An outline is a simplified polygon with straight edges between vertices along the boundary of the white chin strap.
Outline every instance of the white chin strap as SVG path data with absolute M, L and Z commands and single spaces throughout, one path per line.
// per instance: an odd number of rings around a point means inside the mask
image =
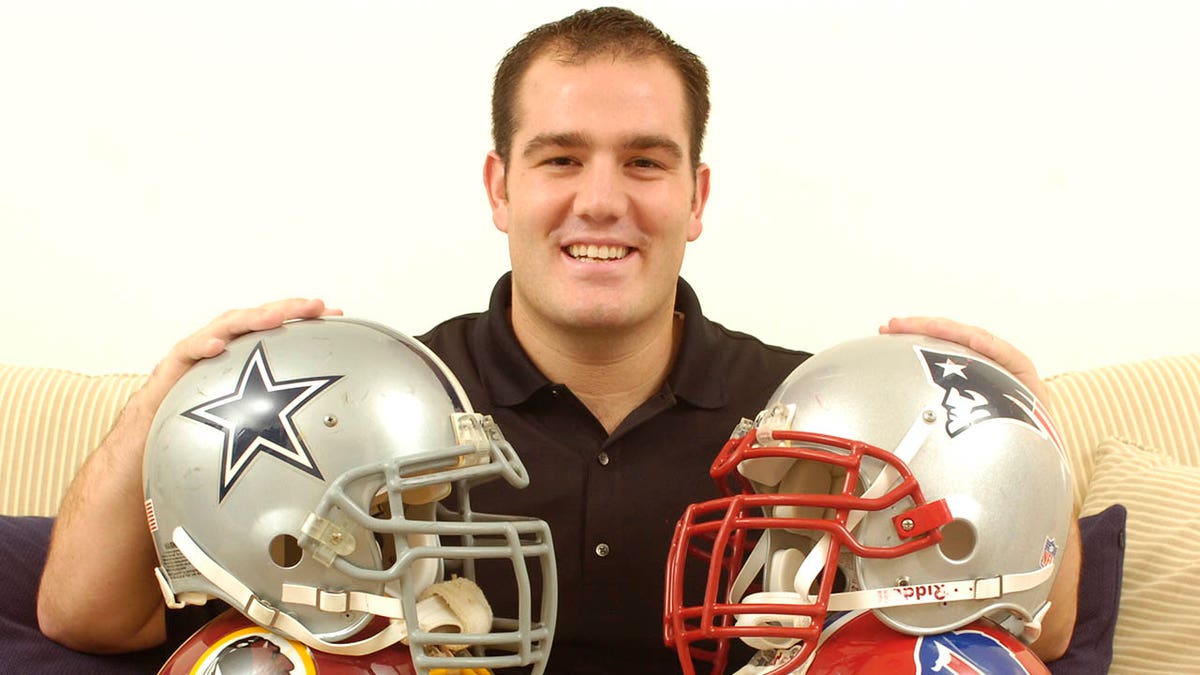
M 205 554 L 181 526 L 172 530 L 172 540 L 194 568 L 211 583 L 229 595 L 243 614 L 260 625 L 324 652 L 355 656 L 368 654 L 407 639 L 409 633 L 400 598 L 356 591 L 332 592 L 310 586 L 282 584 L 281 602 L 310 606 L 332 613 L 361 612 L 389 618 L 388 626 L 368 638 L 354 642 L 329 642 L 317 636 L 294 617 L 263 602 L 244 584 Z M 416 606 L 420 630 L 431 632 L 464 633 L 478 634 L 491 632 L 492 612 L 481 590 L 470 579 L 456 578 L 434 584 L 424 591 Z M 159 568 L 155 570 L 168 605 L 174 608 L 196 603 L 196 597 L 176 598 Z M 441 646 L 453 651 L 466 647 L 449 643 Z
M 915 585 L 897 586 L 831 594 L 828 606 L 829 611 L 863 610 L 960 601 L 991 599 L 1036 588 L 1052 579 L 1055 564 L 1051 563 L 1034 571 L 1009 574 L 977 579 L 938 582 Z M 741 602 L 748 603 L 791 604 L 812 604 L 807 594 L 793 591 L 767 591 L 748 595 Z M 795 625 L 801 627 L 809 625 L 808 617 L 746 614 L 739 616 L 738 625 Z M 759 621 L 742 623 L 742 617 L 764 617 Z

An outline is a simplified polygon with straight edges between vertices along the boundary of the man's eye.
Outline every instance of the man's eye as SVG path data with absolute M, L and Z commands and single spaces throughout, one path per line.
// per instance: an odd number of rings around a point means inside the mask
M 544 163 L 548 165 L 565 167 L 566 166 L 570 166 L 574 164 L 574 160 L 569 157 L 553 157 L 546 160 Z
M 661 165 L 656 161 L 646 158 L 637 158 L 632 161 L 631 165 L 640 169 L 650 169 L 661 168 Z

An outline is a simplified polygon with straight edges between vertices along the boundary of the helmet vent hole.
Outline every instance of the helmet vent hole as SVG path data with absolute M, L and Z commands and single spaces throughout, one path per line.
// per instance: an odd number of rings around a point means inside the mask
M 976 535 L 974 527 L 966 520 L 956 519 L 942 527 L 941 531 L 943 538 L 939 546 L 942 553 L 947 559 L 957 562 L 964 561 L 972 555 L 976 547 Z
M 273 538 L 270 544 L 269 551 L 271 560 L 279 567 L 289 569 L 299 565 L 303 556 L 303 550 L 299 545 L 296 538 L 288 534 L 282 534 Z

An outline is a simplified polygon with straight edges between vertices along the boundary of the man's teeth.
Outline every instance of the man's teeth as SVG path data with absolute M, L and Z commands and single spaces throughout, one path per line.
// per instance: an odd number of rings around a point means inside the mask
M 626 257 L 629 252 L 629 248 L 624 246 L 606 245 L 585 245 L 577 244 L 568 246 L 568 253 L 573 258 L 583 260 L 611 260 L 620 259 Z

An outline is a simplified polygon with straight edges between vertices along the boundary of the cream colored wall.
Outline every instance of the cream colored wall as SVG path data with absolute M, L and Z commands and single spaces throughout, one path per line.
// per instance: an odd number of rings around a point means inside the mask
M 1199 9 L 1187 2 L 829 2 L 638 2 L 630 4 L 701 55 L 712 69 L 714 106 L 706 152 L 715 184 L 703 235 L 690 251 L 684 269 L 713 318 L 782 345 L 814 349 L 869 332 L 892 314 L 935 313 L 980 323 L 1027 349 L 1046 374 L 1144 356 L 1200 350 L 1200 284 L 1195 269 L 1200 240 L 1200 72 Z M 505 241 L 491 226 L 479 174 L 489 141 L 488 98 L 493 66 L 523 31 L 571 11 L 561 2 L 410 4 L 394 1 L 95 2 L 0 0 L 0 288 L 5 289 L 0 361 L 95 371 L 147 371 L 169 345 L 225 308 L 290 295 L 317 294 L 347 310 L 416 333 L 451 315 L 484 308 L 492 282 L 506 267 Z

